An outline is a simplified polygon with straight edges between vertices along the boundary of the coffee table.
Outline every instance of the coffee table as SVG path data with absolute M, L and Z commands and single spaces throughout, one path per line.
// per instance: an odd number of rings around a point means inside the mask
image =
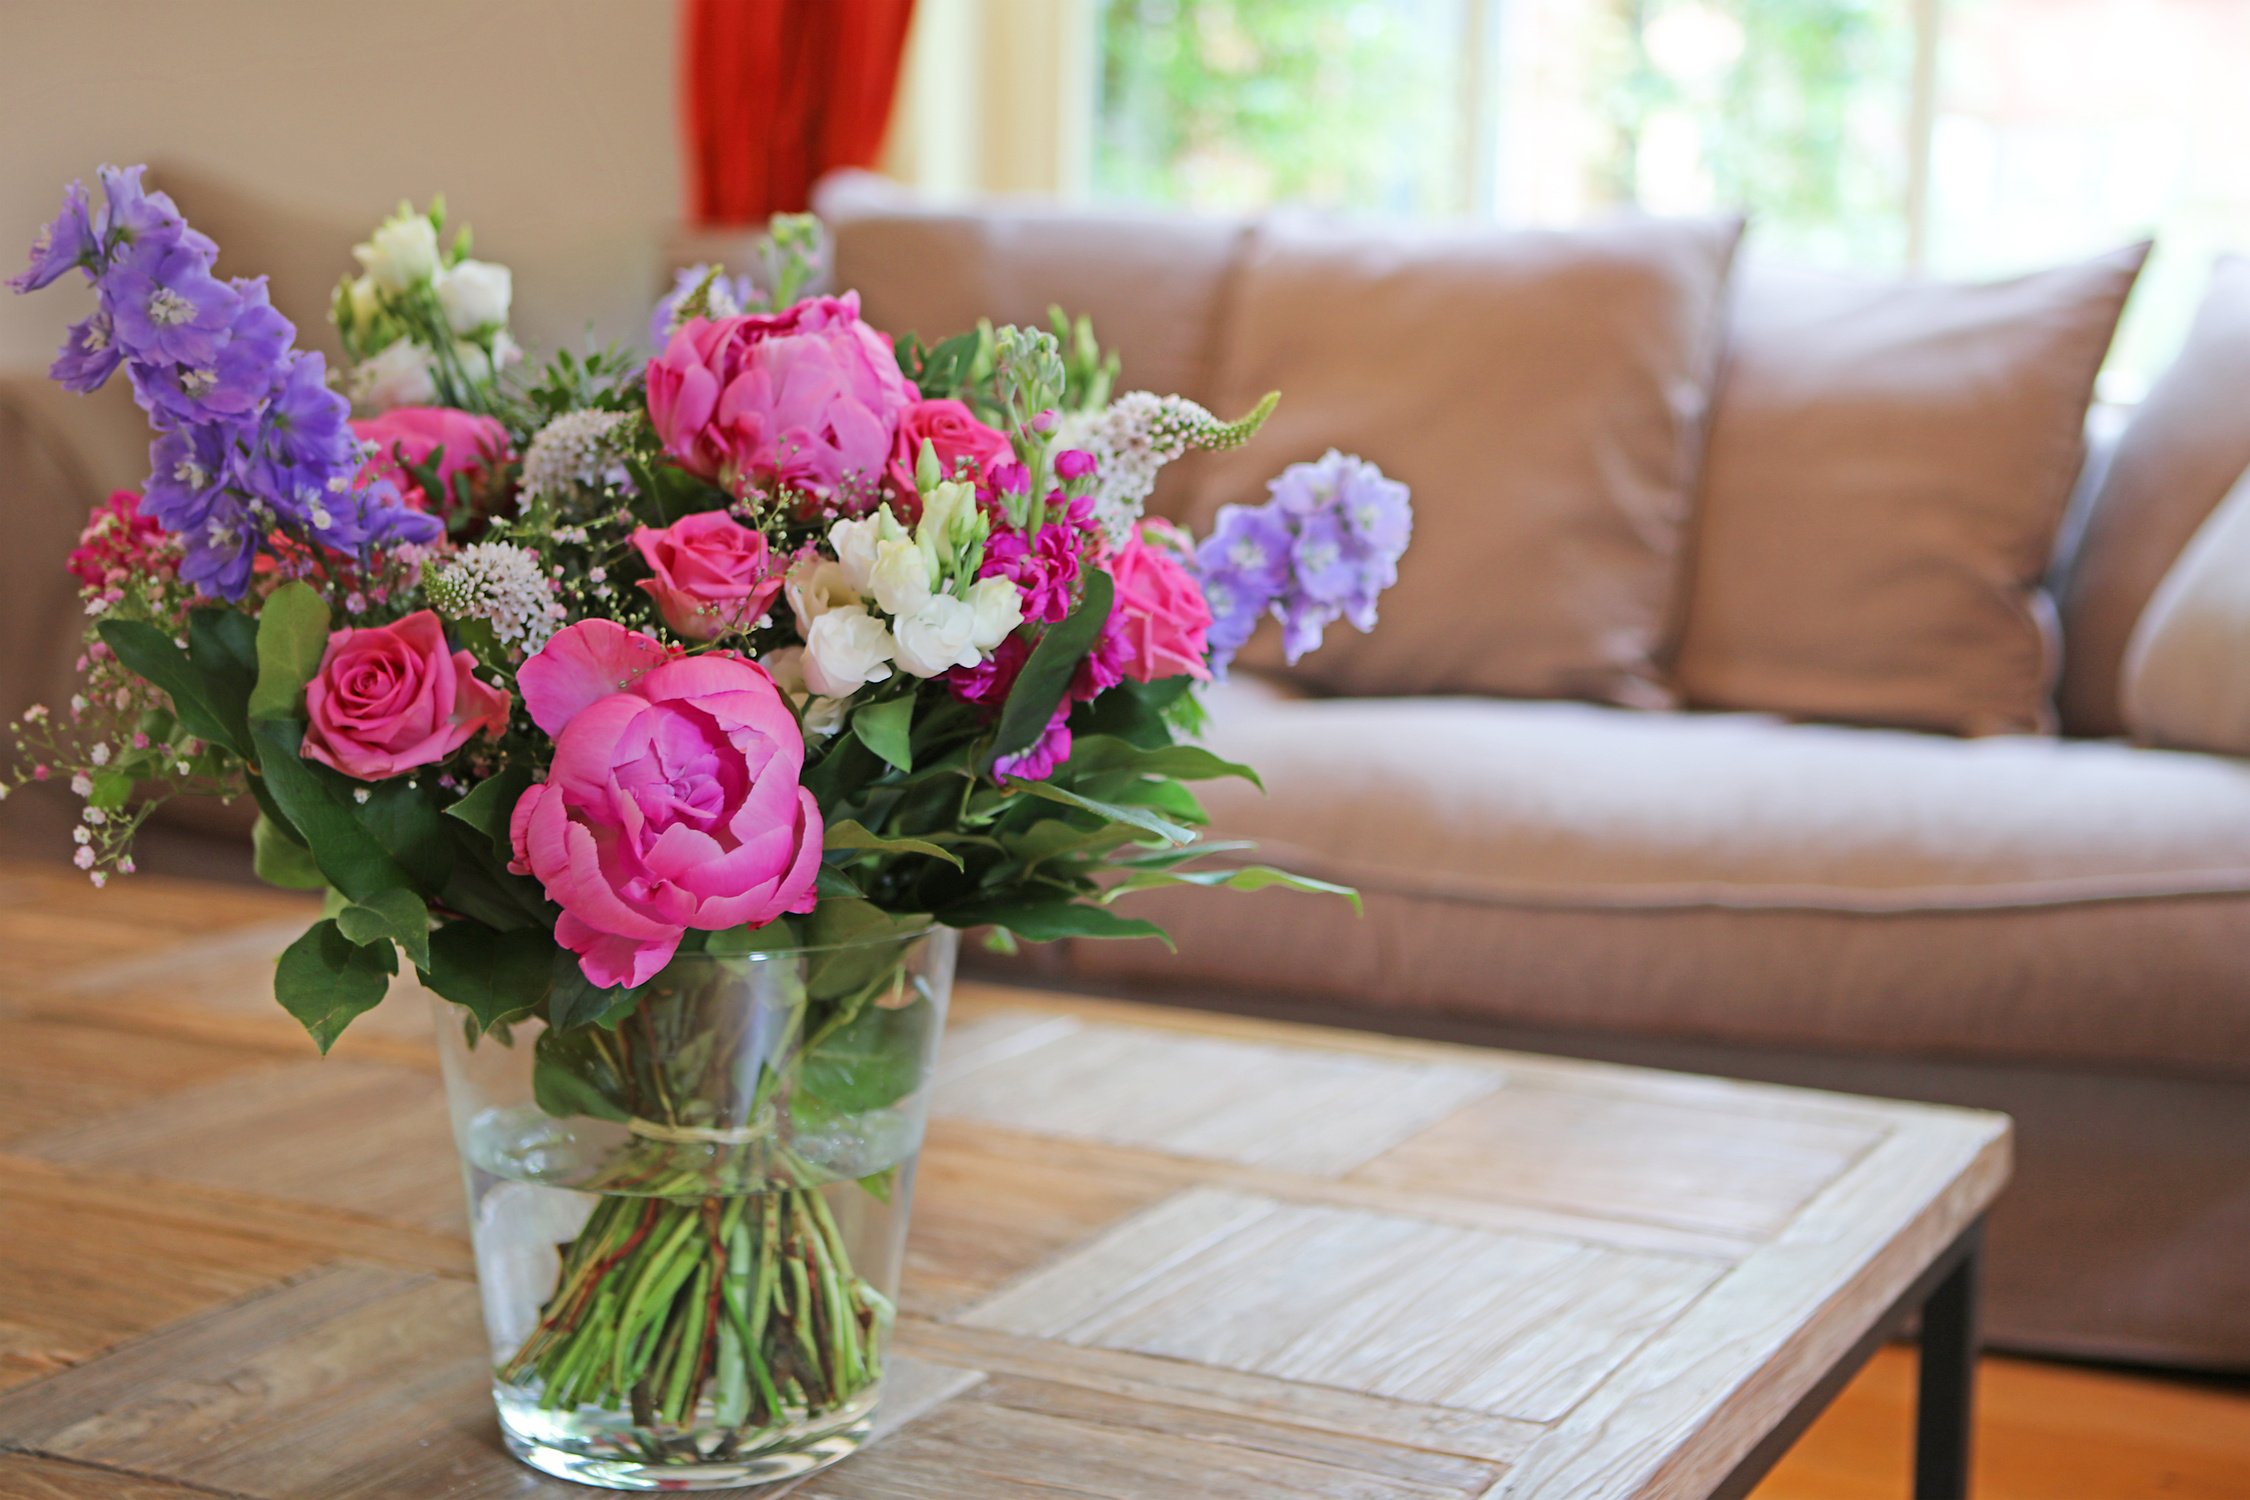
M 1924 1344 L 1917 1491 L 1926 1500 L 1965 1491 L 1978 1225 L 2009 1171 L 2004 1117 L 962 984 L 917 1193 L 895 1376 L 877 1442 L 791 1492 L 800 1500 L 1002 1500 L 1059 1494 L 1182 1500 L 1742 1496 L 1875 1347 L 1919 1315 Z M 271 959 L 309 911 L 293 896 L 136 879 L 97 897 L 68 877 L 0 866 L 0 1496 L 418 1500 L 591 1494 L 521 1469 L 497 1445 L 452 1152 L 423 1007 L 395 996 L 320 1061 L 267 995 Z

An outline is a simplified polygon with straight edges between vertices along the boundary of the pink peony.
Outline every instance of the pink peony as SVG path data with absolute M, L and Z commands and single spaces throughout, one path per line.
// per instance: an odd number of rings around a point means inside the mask
M 637 585 L 652 597 L 668 627 L 688 640 L 709 641 L 731 630 L 748 629 L 762 616 L 784 583 L 763 533 L 741 525 L 719 511 L 693 514 L 661 530 L 639 527 L 630 538 L 653 574 Z
M 454 508 L 451 494 L 456 474 L 475 475 L 504 466 L 511 457 L 508 433 L 501 423 L 490 417 L 449 408 L 406 406 L 393 408 L 376 417 L 351 421 L 352 431 L 364 442 L 375 444 L 376 450 L 361 473 L 364 481 L 388 480 L 396 486 L 404 502 L 415 509 L 446 515 Z M 424 493 L 405 465 L 423 465 L 442 448 L 435 470 L 445 493 L 433 498 Z
M 843 512 L 868 508 L 880 494 L 900 416 L 920 395 L 901 373 L 888 340 L 859 320 L 857 294 L 806 299 L 781 314 L 688 321 L 647 369 L 649 415 L 667 451 L 682 467 L 738 493 L 749 484 L 789 487 Z
M 305 690 L 309 722 L 300 753 L 361 781 L 379 781 L 445 758 L 479 732 L 497 735 L 505 731 L 512 698 L 474 676 L 475 659 L 466 649 L 449 653 L 438 616 L 424 609 L 389 625 L 338 631 L 330 636 L 319 669 Z
M 527 711 L 557 741 L 548 779 L 524 792 L 510 819 L 516 870 L 534 875 L 562 910 L 556 941 L 577 954 L 587 979 L 600 986 L 643 984 L 669 963 L 686 929 L 725 930 L 813 909 L 823 826 L 817 803 L 799 783 L 804 748 L 797 720 L 766 670 L 728 654 L 671 657 L 658 642 L 610 622 L 590 619 L 562 630 L 518 672 Z
M 1172 530 L 1159 522 L 1144 522 L 1134 536 L 1107 562 L 1115 587 L 1112 621 L 1121 631 L 1123 673 L 1137 681 L 1148 682 L 1183 674 L 1200 680 L 1209 680 L 1207 634 L 1214 618 L 1197 582 L 1180 561 Z
M 932 444 L 944 479 L 962 478 L 964 466 L 972 469 L 975 482 L 986 482 L 1002 464 L 1014 462 L 1013 447 L 1002 433 L 978 420 L 964 403 L 950 399 L 922 400 L 907 408 L 900 416 L 890 458 L 889 475 L 894 499 L 902 517 L 910 522 L 919 505 L 915 471 L 924 440 Z

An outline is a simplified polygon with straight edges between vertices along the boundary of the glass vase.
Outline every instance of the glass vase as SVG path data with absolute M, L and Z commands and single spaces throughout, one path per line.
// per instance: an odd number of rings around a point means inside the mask
M 465 1011 L 440 1001 L 441 1056 L 466 1185 L 500 1424 L 510 1451 L 545 1473 L 613 1489 L 690 1490 L 774 1482 L 844 1458 L 865 1440 L 882 1384 L 931 1073 L 952 981 L 957 934 L 937 928 L 850 945 L 675 958 L 616 1024 L 555 1031 L 535 1020 L 478 1036 Z

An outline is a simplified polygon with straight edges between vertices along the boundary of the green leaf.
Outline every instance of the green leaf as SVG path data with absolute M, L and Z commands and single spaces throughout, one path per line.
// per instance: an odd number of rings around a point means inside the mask
M 626 1085 L 583 1031 L 569 1035 L 551 1029 L 541 1035 L 534 1048 L 532 1081 L 534 1101 L 543 1112 L 556 1117 L 584 1116 L 620 1122 L 630 1119 L 630 1111 L 617 1101 L 626 1093 Z
M 188 618 L 189 657 L 204 681 L 208 699 L 229 731 L 229 745 L 249 746 L 248 702 L 259 670 L 256 645 L 257 621 L 251 616 L 226 608 L 206 607 L 191 611 Z
M 429 938 L 429 962 L 421 977 L 437 994 L 470 1010 L 481 1030 L 488 1031 L 503 1022 L 530 1014 L 548 994 L 556 948 L 552 933 L 534 929 L 501 933 L 474 921 L 454 920 L 438 928 Z
M 532 781 L 530 770 L 518 765 L 512 765 L 471 788 L 467 794 L 444 809 L 444 815 L 463 822 L 485 834 L 497 852 L 509 853 L 511 816 L 515 807 Z
M 1022 793 L 1087 811 L 1112 822 L 1127 824 L 1176 844 L 1189 844 L 1197 837 L 1192 830 L 1170 821 L 1144 808 L 1091 798 L 1049 782 L 1035 781 L 1022 783 L 1018 789 Z
M 1075 740 L 1067 763 L 1072 773 L 1092 773 L 1110 770 L 1127 770 L 1138 774 L 1189 780 L 1211 780 L 1231 777 L 1246 780 L 1264 790 L 1262 782 L 1251 766 L 1226 759 L 1192 743 L 1146 747 L 1116 736 L 1094 735 Z
M 308 849 L 288 831 L 261 812 L 253 826 L 254 872 L 260 880 L 283 889 L 316 890 L 326 888 L 327 882 Z
M 1088 572 L 1084 596 L 1069 616 L 1046 630 L 1025 662 L 1003 708 L 990 755 L 995 759 L 1025 751 L 1039 740 L 1061 702 L 1072 676 L 1108 619 L 1115 591 L 1109 573 L 1097 569 Z
M 97 633 L 128 669 L 168 694 L 180 724 L 194 736 L 247 755 L 247 747 L 238 739 L 211 695 L 212 690 L 187 655 L 169 637 L 147 622 L 114 619 L 101 622 Z
M 576 953 L 553 945 L 550 938 L 550 973 L 546 1015 L 551 1029 L 560 1032 L 586 1027 L 613 1028 L 639 1003 L 643 991 L 634 987 L 599 987 L 586 978 Z
M 854 712 L 852 726 L 860 741 L 887 763 L 903 772 L 912 771 L 911 724 L 914 702 L 911 694 L 867 705 Z
M 286 583 L 267 598 L 258 616 L 255 640 L 257 675 L 247 702 L 247 715 L 252 720 L 294 717 L 298 712 L 305 687 L 319 669 L 328 638 L 330 611 L 325 601 L 307 584 L 300 580 Z
M 282 1006 L 301 1022 L 325 1055 L 352 1019 L 377 1005 L 387 992 L 390 977 L 396 970 L 395 952 L 387 945 L 361 947 L 344 936 L 335 920 L 320 920 L 283 953 L 275 970 L 275 994 Z
M 1220 869 L 1187 871 L 1167 870 L 1142 870 L 1129 875 L 1106 889 L 1102 898 L 1106 903 L 1132 891 L 1159 887 L 1184 885 L 1250 891 L 1276 887 L 1310 893 L 1337 895 L 1349 900 L 1357 912 L 1365 912 L 1360 895 L 1355 888 L 1292 874 L 1272 867 L 1254 865 Z
M 396 940 L 418 970 L 427 969 L 431 962 L 429 943 L 429 913 L 426 904 L 411 891 L 394 887 L 347 906 L 335 919 L 345 937 L 359 945 Z
M 895 971 L 906 953 L 903 938 L 930 925 L 927 914 L 893 914 L 861 899 L 822 899 L 801 926 L 806 947 L 816 950 L 807 959 L 806 991 L 811 1000 L 838 1003 L 861 995 Z
M 825 826 L 823 850 L 868 851 L 883 853 L 918 853 L 947 862 L 957 869 L 965 868 L 959 855 L 926 840 L 908 837 L 887 837 L 874 834 L 855 820 L 848 819 Z
M 924 1078 L 936 1040 L 937 1012 L 925 999 L 896 1009 L 870 1005 L 818 1043 L 802 1058 L 798 1079 L 799 1093 L 812 1096 L 826 1112 L 849 1115 L 887 1108 L 913 1092 Z
M 327 882 L 353 901 L 364 901 L 386 890 L 413 886 L 415 882 L 382 844 L 361 822 L 340 778 L 320 773 L 300 760 L 297 752 L 303 729 L 295 720 L 259 720 L 253 727 L 262 780 L 269 795 L 302 836 Z
M 115 766 L 93 774 L 87 803 L 110 812 L 123 808 L 131 796 L 135 783 L 133 775 Z
M 945 909 L 938 915 L 948 926 L 965 927 L 989 925 L 1006 929 L 1025 941 L 1044 942 L 1070 938 L 1156 938 L 1172 946 L 1162 927 L 1142 919 L 1123 917 L 1100 906 L 1086 904 L 1058 896 L 1021 898 L 994 896 Z
M 794 924 L 786 917 L 780 917 L 760 928 L 743 927 L 708 933 L 702 951 L 712 956 L 727 957 L 782 951 L 802 946 L 802 940 Z

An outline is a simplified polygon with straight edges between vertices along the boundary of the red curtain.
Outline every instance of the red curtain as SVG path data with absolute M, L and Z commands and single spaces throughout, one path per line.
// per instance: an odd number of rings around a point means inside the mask
M 680 77 L 688 160 L 690 217 L 701 226 L 758 223 L 774 213 L 805 210 L 814 181 L 835 167 L 872 165 L 880 149 L 895 92 L 914 0 L 682 0 Z

